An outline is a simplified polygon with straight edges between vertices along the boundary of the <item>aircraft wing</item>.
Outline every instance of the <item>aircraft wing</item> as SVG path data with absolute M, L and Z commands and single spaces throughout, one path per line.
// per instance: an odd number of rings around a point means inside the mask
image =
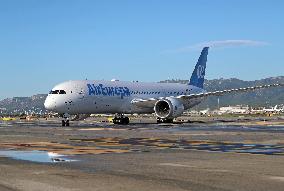
M 271 84 L 271 85 L 253 86 L 254 87 L 239 88 L 226 90 L 218 91 L 208 92 L 196 94 L 184 95 L 177 96 L 176 98 L 186 99 L 201 98 L 211 96 L 223 96 L 225 94 L 233 93 L 237 93 L 251 91 L 259 89 L 269 88 L 274 87 L 280 87 L 284 86 L 284 84 Z
M 180 99 L 183 101 L 187 101 L 191 99 L 199 98 L 203 98 L 211 96 L 222 96 L 226 94 L 233 93 L 237 93 L 251 91 L 255 90 L 260 89 L 275 87 L 280 87 L 284 86 L 284 84 L 270 84 L 272 85 L 252 86 L 254 87 L 239 88 L 226 90 L 209 92 L 195 94 L 174 96 L 168 96 L 170 97 L 178 99 Z M 136 107 L 149 108 L 154 107 L 155 103 L 159 100 L 165 99 L 165 97 L 161 97 L 159 98 L 140 99 L 133 99 L 131 102 L 132 104 L 138 106 Z

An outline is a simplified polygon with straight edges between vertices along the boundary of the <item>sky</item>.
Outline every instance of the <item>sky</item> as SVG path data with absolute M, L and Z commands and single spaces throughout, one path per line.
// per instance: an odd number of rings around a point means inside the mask
M 0 0 L 0 78 L 1 84 L 0 99 L 18 96 L 29 96 L 40 93 L 48 93 L 53 86 L 63 81 L 84 79 L 97 80 L 105 80 L 118 79 L 124 81 L 130 81 L 135 80 L 149 82 L 155 82 L 168 79 L 189 79 L 203 46 L 210 46 L 206 74 L 206 79 L 227 78 L 238 78 L 244 80 L 254 80 L 277 76 L 283 76 L 284 66 L 283 39 L 284 29 L 284 1 L 280 0 L 149 0 L 26 0 Z

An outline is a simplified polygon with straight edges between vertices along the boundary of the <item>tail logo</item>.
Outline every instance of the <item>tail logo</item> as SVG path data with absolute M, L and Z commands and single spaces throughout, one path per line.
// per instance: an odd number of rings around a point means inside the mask
M 197 75 L 198 79 L 200 79 L 204 78 L 205 74 L 205 67 L 201 65 L 199 65 L 197 69 Z

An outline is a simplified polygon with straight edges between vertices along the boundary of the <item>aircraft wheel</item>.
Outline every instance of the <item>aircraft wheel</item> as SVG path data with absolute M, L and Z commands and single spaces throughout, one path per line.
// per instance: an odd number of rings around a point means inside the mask
M 116 117 L 112 119 L 112 120 L 114 124 L 118 124 L 118 121 Z
M 165 123 L 173 123 L 173 119 L 167 119 L 166 118 Z
M 126 124 L 125 125 L 129 124 L 129 118 L 128 117 L 124 117 L 123 119 L 122 117 L 122 124 Z
M 62 120 L 62 126 L 64 127 L 66 125 L 65 120 Z
M 125 125 L 129 124 L 129 118 L 127 117 L 114 117 L 116 118 L 112 118 L 114 119 L 112 120 L 114 124 L 121 124 Z

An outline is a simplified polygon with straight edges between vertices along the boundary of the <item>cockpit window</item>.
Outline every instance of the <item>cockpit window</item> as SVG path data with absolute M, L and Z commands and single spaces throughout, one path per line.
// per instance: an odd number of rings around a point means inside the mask
M 67 93 L 63 90 L 59 90 L 59 94 L 65 94 Z
M 66 94 L 66 91 L 62 90 L 52 90 L 48 93 L 51 94 Z

